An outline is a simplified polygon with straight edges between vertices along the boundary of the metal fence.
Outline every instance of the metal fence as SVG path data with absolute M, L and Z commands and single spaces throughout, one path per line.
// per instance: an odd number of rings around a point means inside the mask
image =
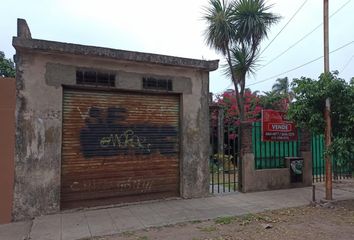
M 225 125 L 223 117 L 218 111 L 211 112 L 210 135 L 210 139 L 211 149 L 209 161 L 210 181 L 210 193 L 223 193 L 238 191 L 238 168 L 237 163 L 239 158 L 238 147 L 238 134 L 239 128 L 233 124 Z M 283 142 L 261 142 L 261 122 L 254 122 L 252 129 L 252 145 L 255 161 L 255 169 L 286 168 L 285 157 L 300 157 L 300 146 L 301 136 L 299 131 L 297 141 Z M 321 182 L 325 180 L 324 139 L 323 135 L 313 135 L 311 143 L 312 161 L 312 168 L 313 182 Z M 354 177 L 354 160 L 347 162 L 332 157 L 332 176 L 334 180 L 346 179 Z
M 324 135 L 313 135 L 311 143 L 312 157 L 312 164 L 313 182 L 320 182 L 325 181 L 325 161 L 324 154 L 325 150 Z M 332 157 L 332 178 L 335 180 L 345 179 L 349 178 L 353 178 L 354 170 L 354 164 L 353 166 L 354 159 L 348 162 L 343 160 Z
M 298 141 L 282 142 L 262 142 L 261 139 L 262 132 L 261 129 L 261 122 L 253 122 L 252 135 L 253 151 L 255 159 L 255 169 L 260 169 L 281 168 L 285 168 L 285 157 L 300 157 L 300 152 L 299 148 L 300 144 L 300 135 Z
M 217 111 L 213 111 L 211 115 L 210 134 L 210 140 L 211 148 L 209 161 L 210 183 L 210 192 L 214 194 L 221 193 L 225 193 L 237 191 L 238 187 L 238 170 L 237 166 L 238 156 L 238 127 L 231 124 L 225 126 L 224 121 L 222 114 Z

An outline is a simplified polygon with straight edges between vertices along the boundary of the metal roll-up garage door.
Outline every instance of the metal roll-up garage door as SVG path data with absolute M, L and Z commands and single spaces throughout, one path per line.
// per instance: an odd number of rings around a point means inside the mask
M 71 89 L 65 89 L 63 103 L 63 129 L 61 179 L 61 209 L 154 199 L 177 196 L 179 195 L 179 95 L 173 95 L 120 92 L 94 91 Z

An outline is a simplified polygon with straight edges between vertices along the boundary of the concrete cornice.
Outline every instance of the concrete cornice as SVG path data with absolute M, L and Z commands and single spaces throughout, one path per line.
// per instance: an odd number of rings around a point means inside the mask
M 208 71 L 213 71 L 217 69 L 219 60 L 215 60 L 209 61 L 185 58 L 163 55 L 130 51 L 115 49 L 99 47 L 60 42 L 28 38 L 13 37 L 13 45 L 17 51 L 26 50 L 40 52 L 50 53 L 79 55 L 83 56 L 107 58 L 116 60 L 137 62 L 163 65 L 198 69 Z

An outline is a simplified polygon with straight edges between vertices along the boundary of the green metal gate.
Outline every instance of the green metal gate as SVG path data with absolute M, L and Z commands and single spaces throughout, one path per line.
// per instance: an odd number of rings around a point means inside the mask
M 325 181 L 325 163 L 324 154 L 325 150 L 324 135 L 313 135 L 311 143 L 312 157 L 312 164 L 313 182 L 320 182 Z M 332 157 L 332 178 L 336 180 L 340 179 L 353 178 L 354 168 L 353 164 L 348 163 L 334 157 Z
M 282 168 L 286 168 L 285 161 L 285 157 L 300 157 L 300 133 L 298 141 L 278 142 L 262 142 L 261 139 L 262 132 L 261 129 L 261 122 L 254 122 L 252 129 L 252 141 L 253 151 L 255 159 L 255 169 L 261 169 Z

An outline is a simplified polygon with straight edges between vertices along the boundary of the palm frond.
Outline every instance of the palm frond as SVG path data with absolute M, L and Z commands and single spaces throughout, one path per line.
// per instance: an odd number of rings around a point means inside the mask
M 280 17 L 268 11 L 273 5 L 266 6 L 264 0 L 236 0 L 233 5 L 233 9 L 232 20 L 237 30 L 237 35 L 240 40 L 245 42 L 254 46 L 258 46 L 261 40 L 266 37 L 270 27 L 275 23 L 279 21 Z
M 236 35 L 235 29 L 232 22 L 232 5 L 226 0 L 221 1 L 219 0 L 209 0 L 209 5 L 204 10 L 205 12 L 203 18 L 207 22 L 207 27 L 204 33 L 207 45 L 212 48 L 220 52 L 225 55 L 226 51 L 230 44 L 232 42 Z
M 288 94 L 289 92 L 289 88 L 290 86 L 289 81 L 287 77 L 283 77 L 285 78 L 279 78 L 277 79 L 275 84 L 273 84 L 272 89 L 274 91 L 278 93 Z
M 234 73 L 237 79 L 243 79 L 246 75 L 247 74 L 255 74 L 255 71 L 258 65 L 257 64 L 257 59 L 258 55 L 253 56 L 251 48 L 250 48 L 246 46 L 235 46 L 235 47 L 231 49 L 231 60 L 232 70 Z M 224 74 L 228 76 L 229 78 L 231 75 L 231 69 L 226 66 L 225 65 L 225 69 Z

